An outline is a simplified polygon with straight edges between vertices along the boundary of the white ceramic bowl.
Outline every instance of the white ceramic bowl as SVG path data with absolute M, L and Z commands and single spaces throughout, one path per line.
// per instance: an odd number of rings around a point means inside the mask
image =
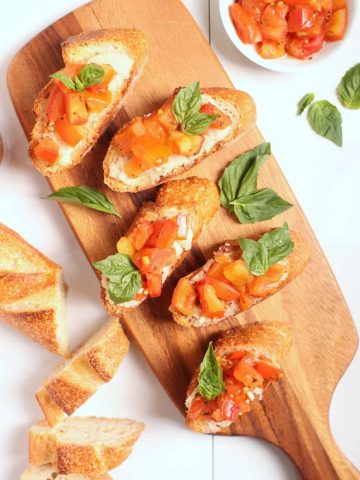
M 219 6 L 220 14 L 224 28 L 232 42 L 239 51 L 249 59 L 255 63 L 265 68 L 280 72 L 299 72 L 308 69 L 317 67 L 321 65 L 326 61 L 333 60 L 335 56 L 339 54 L 346 46 L 355 29 L 358 24 L 360 8 L 360 0 L 348 0 L 349 10 L 349 20 L 346 34 L 343 40 L 336 42 L 330 42 L 326 43 L 322 50 L 314 55 L 310 60 L 300 60 L 287 56 L 272 60 L 268 59 L 264 59 L 257 53 L 254 45 L 244 44 L 238 36 L 229 15 L 229 7 L 235 0 L 219 0 Z

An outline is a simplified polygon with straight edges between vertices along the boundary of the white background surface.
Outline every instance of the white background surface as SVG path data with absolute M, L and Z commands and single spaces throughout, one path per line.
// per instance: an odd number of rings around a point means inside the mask
M 358 36 L 349 40 L 345 53 L 334 63 L 330 63 L 320 70 L 293 75 L 270 72 L 252 64 L 239 54 L 226 35 L 219 20 L 217 0 L 186 0 L 185 3 L 207 38 L 210 30 L 212 45 L 236 87 L 246 90 L 255 98 L 258 109 L 258 124 L 266 139 L 271 141 L 273 151 L 320 241 L 340 284 L 356 323 L 360 327 L 359 258 L 360 233 L 358 208 L 359 202 L 360 158 L 359 111 L 343 111 L 344 145 L 342 149 L 315 135 L 309 128 L 305 119 L 294 116 L 297 101 L 308 91 L 314 91 L 318 99 L 325 98 L 337 104 L 334 89 L 346 69 L 358 62 Z M 57 205 L 39 199 L 50 191 L 46 182 L 27 160 L 25 138 L 11 105 L 6 88 L 6 68 L 13 54 L 36 33 L 56 19 L 84 2 L 75 0 L 50 1 L 44 0 L 21 1 L 5 2 L 0 18 L 0 129 L 8 145 L 8 154 L 0 169 L 0 221 L 15 229 L 49 257 L 63 266 L 66 280 L 69 285 L 68 309 L 73 347 L 98 328 L 106 318 L 98 297 L 97 281 Z M 298 478 L 291 463 L 278 449 L 260 441 L 243 438 L 224 438 L 196 435 L 186 429 L 181 416 L 163 391 L 136 347 L 132 345 L 131 350 L 114 380 L 103 388 L 79 411 L 80 415 L 124 416 L 145 421 L 147 427 L 129 460 L 112 474 L 115 479 L 147 479 L 165 480 L 222 479 L 229 475 L 254 480 Z M 27 461 L 27 430 L 41 415 L 32 394 L 52 367 L 58 363 L 57 358 L 1 323 L 0 336 L 0 480 L 17 480 Z M 335 392 L 330 413 L 331 423 L 336 440 L 354 464 L 360 467 L 360 362 L 358 354 Z

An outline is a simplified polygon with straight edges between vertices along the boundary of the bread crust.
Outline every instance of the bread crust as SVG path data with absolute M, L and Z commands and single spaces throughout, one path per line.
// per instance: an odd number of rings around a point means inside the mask
M 295 278 L 303 271 L 310 260 L 310 247 L 303 237 L 294 231 L 290 231 L 290 236 L 294 243 L 294 251 L 287 257 L 288 261 L 288 277 L 282 282 L 277 291 L 272 294 L 265 297 L 253 297 L 256 301 L 257 304 L 265 300 L 275 294 L 283 288 Z M 197 318 L 195 313 L 191 318 L 174 311 L 170 308 L 174 321 L 187 328 L 193 327 L 198 328 L 202 328 L 219 323 L 229 317 L 235 315 L 242 313 L 240 308 L 237 304 L 237 310 L 228 315 L 221 318 L 208 318 L 206 322 L 202 325 L 195 325 Z M 186 276 L 185 278 L 190 279 L 206 267 L 209 264 L 207 262 L 204 266 L 197 269 Z M 236 241 L 226 241 L 220 248 L 224 247 L 226 244 L 234 245 L 234 248 L 240 251 Z
M 74 353 L 71 359 L 62 365 L 58 366 L 36 393 L 36 398 L 48 422 L 52 426 L 59 422 L 67 415 L 71 415 L 95 393 L 99 387 L 113 378 L 129 349 L 129 342 L 118 320 L 111 319 L 81 347 Z
M 33 247 L 17 233 L 4 225 L 0 223 L 0 317 L 9 324 L 28 337 L 36 341 L 52 352 L 65 357 L 69 356 L 68 338 L 62 339 L 60 329 L 66 328 L 65 319 L 61 318 L 59 311 L 63 309 L 64 298 L 64 287 L 61 267 L 54 263 Z M 59 324 L 64 321 L 64 325 Z M 53 301 L 49 302 L 50 297 Z
M 164 217 L 168 211 L 173 212 L 171 216 L 182 213 L 190 214 L 190 222 L 193 233 L 193 237 L 192 244 L 194 244 L 203 230 L 213 217 L 219 208 L 219 193 L 215 183 L 208 179 L 197 177 L 189 177 L 185 179 L 171 181 L 160 187 L 157 193 L 156 202 L 147 202 L 143 204 L 130 227 L 126 235 L 130 235 L 141 222 L 148 220 L 153 221 Z M 122 307 L 121 304 L 116 305 L 108 299 L 105 288 L 101 284 L 101 298 L 106 309 L 111 316 L 120 318 L 134 308 Z M 188 252 L 184 251 L 182 255 L 178 258 L 176 263 L 172 266 L 170 275 L 181 264 Z
M 256 107 L 252 98 L 245 92 L 227 88 L 222 88 L 215 87 L 211 88 L 202 88 L 201 93 L 211 96 L 216 100 L 226 101 L 232 104 L 236 109 L 239 115 L 239 120 L 232 133 L 220 141 L 216 143 L 210 151 L 199 156 L 195 160 L 191 165 L 184 165 L 174 169 L 168 174 L 162 177 L 155 184 L 150 181 L 141 185 L 128 185 L 115 178 L 110 176 L 110 165 L 117 157 L 119 153 L 117 149 L 116 137 L 119 132 L 128 125 L 123 126 L 112 139 L 107 153 L 104 160 L 104 181 L 112 190 L 120 192 L 136 192 L 148 189 L 157 186 L 182 173 L 192 168 L 198 164 L 211 154 L 219 150 L 226 144 L 246 133 L 255 123 L 256 119 Z M 176 88 L 173 94 L 174 96 L 180 89 Z
M 31 465 L 22 473 L 20 480 L 110 480 L 113 478 L 108 474 L 92 475 L 80 476 L 76 474 L 64 476 L 60 474 L 50 465 L 37 466 Z
M 62 54 L 65 65 L 71 63 L 75 63 L 80 51 L 85 51 L 90 47 L 95 47 L 106 44 L 111 52 L 121 48 L 133 61 L 129 78 L 123 82 L 122 88 L 113 94 L 113 106 L 109 110 L 102 114 L 101 121 L 90 127 L 86 142 L 81 142 L 73 148 L 70 165 L 61 165 L 57 162 L 51 165 L 35 157 L 35 148 L 42 137 L 48 123 L 46 117 L 46 106 L 53 84 L 53 79 L 42 89 L 34 103 L 34 111 L 36 119 L 28 149 L 29 156 L 34 165 L 43 175 L 48 176 L 58 173 L 73 167 L 80 163 L 85 155 L 94 145 L 103 132 L 118 113 L 126 96 L 141 75 L 148 58 L 147 42 L 142 32 L 134 29 L 106 29 L 90 32 L 85 32 L 69 38 L 62 43 Z
M 254 351 L 258 354 L 266 357 L 280 365 L 283 361 L 292 344 L 292 328 L 288 323 L 274 321 L 263 323 L 254 323 L 241 326 L 228 330 L 219 334 L 214 343 L 215 356 L 219 359 L 225 355 L 233 352 L 243 350 Z M 216 433 L 222 430 L 221 427 L 215 432 L 211 425 L 211 421 L 195 420 L 187 418 L 186 421 L 187 425 L 193 430 L 200 433 Z M 194 374 L 187 391 L 187 399 L 198 385 L 198 379 L 199 369 L 197 369 Z

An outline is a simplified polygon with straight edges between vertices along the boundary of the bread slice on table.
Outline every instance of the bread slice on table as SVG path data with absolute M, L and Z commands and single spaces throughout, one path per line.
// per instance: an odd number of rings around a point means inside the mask
M 257 323 L 250 324 L 231 329 L 222 333 L 214 341 L 214 352 L 223 372 L 223 380 L 225 377 L 224 372 L 233 370 L 238 362 L 244 361 L 253 367 L 264 362 L 266 366 L 270 366 L 278 372 L 273 378 L 260 376 L 263 380 L 262 386 L 244 388 L 244 394 L 248 397 L 245 401 L 248 406 L 246 411 L 250 410 L 251 401 L 262 400 L 262 392 L 273 382 L 282 378 L 281 365 L 292 344 L 292 336 L 290 324 L 275 322 Z M 199 391 L 199 369 L 197 369 L 188 388 L 186 401 L 187 413 L 187 424 L 192 430 L 202 433 L 217 433 L 228 427 L 245 412 L 240 409 L 237 418 L 225 419 L 216 416 L 220 409 L 219 402 L 226 399 L 227 387 L 222 395 L 208 401 L 202 397 Z M 194 403 L 201 400 L 205 401 L 205 414 L 197 417 L 190 412 Z M 246 352 L 246 358 L 239 357 L 230 361 L 228 356 L 232 355 L 236 357 L 235 352 Z M 240 395 L 242 391 L 236 394 L 233 389 L 228 398 L 233 399 Z M 245 386 L 239 382 L 241 389 Z M 227 412 L 232 405 L 228 404 Z M 209 410 L 214 409 L 214 414 Z M 215 406 L 211 403 L 215 401 Z M 234 382 L 233 378 L 230 382 Z
M 59 365 L 45 381 L 36 393 L 36 398 L 48 423 L 53 426 L 67 416 L 71 415 L 95 393 L 99 387 L 113 378 L 129 349 L 129 342 L 123 331 L 118 319 L 110 319 L 103 327 L 72 355 L 71 359 Z
M 105 29 L 96 31 L 86 32 L 71 37 L 62 43 L 62 55 L 65 66 L 76 64 L 86 64 L 93 63 L 101 65 L 111 65 L 116 74 L 109 84 L 111 99 L 107 106 L 100 112 L 92 112 L 86 124 L 82 125 L 86 130 L 85 136 L 73 147 L 64 142 L 54 130 L 54 122 L 48 122 L 46 110 L 50 95 L 55 85 L 55 80 L 51 79 L 39 94 L 34 105 L 34 111 L 36 118 L 29 146 L 29 156 L 36 167 L 42 174 L 47 176 L 64 171 L 77 165 L 94 145 L 103 132 L 118 113 L 126 96 L 141 75 L 147 59 L 147 43 L 142 32 L 132 29 Z M 60 147 L 58 159 L 49 162 L 38 158 L 36 154 L 36 147 L 44 137 L 54 141 Z
M 48 259 L 41 253 L 29 244 L 17 233 L 4 225 L 0 223 L 0 318 L 28 337 L 36 341 L 52 352 L 65 357 L 69 356 L 68 332 L 65 314 L 65 293 L 61 267 Z
M 202 133 L 203 142 L 197 153 L 187 156 L 178 152 L 171 155 L 164 163 L 146 170 L 135 176 L 130 176 L 124 168 L 130 157 L 123 150 L 120 141 L 122 134 L 129 125 L 140 119 L 135 119 L 121 128 L 113 138 L 110 145 L 104 161 L 104 181 L 111 189 L 121 192 L 134 192 L 148 189 L 165 182 L 191 168 L 230 142 L 246 133 L 256 122 L 256 108 L 253 100 L 247 93 L 227 88 L 202 88 L 201 93 L 202 105 L 210 103 L 219 109 L 230 118 L 231 124 L 223 129 L 210 128 Z M 177 88 L 169 99 L 157 112 L 152 112 L 151 117 L 159 113 L 167 121 L 161 121 L 166 131 L 170 133 L 179 128 L 171 110 L 172 103 L 180 88 Z M 149 118 L 149 114 L 142 119 Z M 150 128 L 148 133 L 152 133 Z
M 36 466 L 32 465 L 27 468 L 22 474 L 20 480 L 111 480 L 112 478 L 109 474 L 91 475 L 72 474 L 68 475 L 62 475 L 57 472 L 51 465 L 46 465 Z
M 216 213 L 219 207 L 219 195 L 217 187 L 211 180 L 197 177 L 190 177 L 185 179 L 170 181 L 159 188 L 155 202 L 146 202 L 142 206 L 125 236 L 131 235 L 142 222 L 147 221 L 152 223 L 160 219 L 172 218 L 180 214 L 187 218 L 188 225 L 187 236 L 185 240 L 175 242 L 174 246 L 177 253 L 176 262 L 168 268 L 162 277 L 163 285 L 166 280 L 184 259 L 204 229 Z M 130 309 L 138 307 L 149 296 L 144 285 L 141 289 L 142 299 L 116 304 L 112 301 L 107 292 L 108 279 L 102 276 L 101 285 L 101 297 L 105 307 L 111 316 L 120 317 Z
M 133 446 L 144 429 L 144 424 L 126 419 L 119 419 L 88 417 L 69 417 L 51 428 L 46 422 L 42 421 L 32 427 L 29 434 L 29 463 L 35 465 L 42 465 L 51 463 L 54 469 L 60 473 L 66 475 L 75 473 L 86 475 L 103 474 L 121 464 L 130 455 Z
M 267 294 L 263 296 L 256 296 L 251 293 L 251 289 L 248 285 L 238 299 L 226 300 L 221 300 L 225 306 L 224 316 L 207 316 L 202 313 L 200 305 L 197 303 L 192 313 L 187 315 L 181 312 L 177 311 L 173 304 L 169 308 L 173 316 L 174 321 L 185 327 L 207 327 L 219 323 L 225 319 L 238 314 L 265 300 L 279 291 L 298 276 L 304 270 L 310 259 L 310 248 L 307 242 L 296 231 L 290 231 L 290 236 L 294 244 L 294 251 L 278 263 L 284 266 L 285 272 L 279 281 L 274 283 L 274 288 Z M 213 254 L 213 258 L 209 259 L 203 266 L 183 278 L 189 280 L 192 286 L 196 291 L 196 285 L 203 280 L 206 274 L 216 262 L 215 258 L 225 258 L 232 262 L 242 258 L 242 253 L 238 241 L 227 241 L 216 250 Z

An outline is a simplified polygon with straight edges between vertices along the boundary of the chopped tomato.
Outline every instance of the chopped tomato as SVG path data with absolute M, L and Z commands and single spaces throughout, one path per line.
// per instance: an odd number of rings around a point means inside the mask
M 256 45 L 256 49 L 260 56 L 265 59 L 273 59 L 281 57 L 285 55 L 285 42 L 283 41 L 278 42 L 271 40 L 264 40 Z
M 196 292 L 193 286 L 189 280 L 185 278 L 181 278 L 178 283 L 174 291 L 171 304 L 172 308 L 177 312 L 187 316 L 189 316 L 193 314 L 197 297 Z
M 88 119 L 88 113 L 86 107 L 85 101 L 85 97 L 83 93 L 75 92 L 77 93 L 65 93 L 65 109 L 67 117 L 69 121 L 72 125 L 82 125 L 86 123 Z
M 173 153 L 190 157 L 199 153 L 201 149 L 202 145 L 204 141 L 204 137 L 201 135 L 185 134 L 179 131 L 174 131 L 169 134 L 167 141 L 167 145 Z
M 146 243 L 146 246 L 152 247 L 167 248 L 172 247 L 173 244 L 177 237 L 178 227 L 177 223 L 171 219 L 164 220 L 160 220 L 153 223 L 153 232 L 152 234 Z
M 227 378 L 225 382 L 226 386 L 226 393 L 236 404 L 239 408 L 239 414 L 245 413 L 251 410 L 251 406 L 250 408 L 250 403 L 246 394 L 243 390 L 243 386 L 236 381 L 232 378 Z
M 131 154 L 131 148 L 132 144 L 136 138 L 140 137 L 146 134 L 146 130 L 141 118 L 135 118 L 127 127 L 122 129 L 114 138 L 114 141 L 117 147 L 125 154 Z
M 213 262 L 209 269 L 208 268 L 207 275 L 208 277 L 212 277 L 216 279 L 223 280 L 221 281 L 227 282 L 227 280 L 223 273 L 224 265 L 215 261 L 216 262 Z
M 121 237 L 117 243 L 117 249 L 118 253 L 126 254 L 130 256 L 130 257 L 135 253 L 135 249 L 130 238 L 123 236 L 125 237 Z
M 228 355 L 227 354 L 227 358 L 232 361 L 239 360 L 240 360 L 246 356 L 247 352 L 245 351 L 237 351 L 232 353 Z
M 210 126 L 210 128 L 219 129 L 223 129 L 231 125 L 233 123 L 232 122 L 229 116 L 228 116 L 221 110 L 211 103 L 207 103 L 203 105 L 202 105 L 200 109 L 200 113 L 205 113 L 211 115 L 218 115 L 218 117 Z
M 254 388 L 258 386 L 261 387 L 263 384 L 263 379 L 261 375 L 257 370 L 247 363 L 245 357 L 234 366 L 233 373 L 234 378 L 248 387 Z
M 159 121 L 156 114 L 150 114 L 152 115 L 143 117 L 143 123 L 147 133 L 151 134 L 154 137 L 162 143 L 166 143 L 167 137 L 167 133 L 165 129 Z
M 348 11 L 346 7 L 341 9 L 337 10 L 331 14 L 330 18 L 326 21 L 324 26 L 325 32 L 325 36 L 326 40 L 331 41 L 338 41 L 344 38 L 346 30 L 348 19 Z
M 136 265 L 139 269 L 142 274 L 146 274 L 150 273 L 155 274 L 161 274 L 165 267 L 173 265 L 176 261 L 176 253 L 174 249 L 170 248 L 162 249 L 156 247 L 154 248 L 144 248 L 133 255 L 133 260 Z
M 210 276 L 206 276 L 206 280 L 214 289 L 217 297 L 223 300 L 235 300 L 240 297 L 240 292 L 226 282 L 224 282 L 216 278 Z
M 314 13 L 311 20 L 311 26 L 303 29 L 296 32 L 297 37 L 301 38 L 304 37 L 312 38 L 318 35 L 323 34 L 323 25 L 325 20 L 325 16 L 323 14 L 319 13 Z
M 85 136 L 87 133 L 86 129 L 82 126 L 72 125 L 67 118 L 68 117 L 63 117 L 55 122 L 55 130 L 56 132 L 64 142 L 73 147 L 77 145 Z
M 215 262 L 217 263 L 224 264 L 231 263 L 232 261 L 231 257 L 228 255 L 221 253 L 217 253 L 214 257 Z
M 241 296 L 238 301 L 239 306 L 241 310 L 241 311 L 245 311 L 252 307 L 254 303 L 255 300 L 254 300 L 253 296 L 250 295 L 246 293 L 242 293 Z
M 237 404 L 235 402 L 230 396 L 226 394 L 223 394 L 217 398 L 217 403 L 220 409 L 220 415 L 222 419 L 227 420 L 236 421 L 238 417 L 239 413 L 239 408 Z
M 251 282 L 253 278 L 253 276 L 246 267 L 245 263 L 241 258 L 228 264 L 224 266 L 223 273 L 227 280 L 237 287 L 241 287 Z
M 286 36 L 288 29 L 287 24 L 286 17 L 288 10 L 288 6 L 281 1 L 273 5 L 271 4 L 267 5 L 262 14 L 260 24 L 260 29 L 263 37 L 270 40 L 279 41 L 283 40 Z
M 234 3 L 229 7 L 230 15 L 231 19 L 235 27 L 237 33 L 242 42 L 246 44 L 253 44 L 258 42 L 262 40 L 262 34 L 258 24 L 255 18 L 250 14 L 238 3 Z
M 59 148 L 57 144 L 52 140 L 47 138 L 42 138 L 39 142 L 34 149 L 34 153 L 37 158 L 45 161 L 51 164 L 57 160 L 59 153 Z
M 115 70 L 113 69 L 111 65 L 105 64 L 106 65 L 102 65 L 102 67 L 105 71 L 105 73 L 104 78 L 102 82 L 94 85 L 85 89 L 96 93 L 105 92 L 108 88 L 109 84 L 116 74 Z
M 174 115 L 172 111 L 172 107 L 174 100 L 174 96 L 172 96 L 157 110 L 156 115 L 159 121 L 165 128 L 168 131 L 176 130 L 178 125 Z
M 315 10 L 316 11 L 322 11 L 327 12 L 331 10 L 332 8 L 332 0 L 283 0 L 289 5 L 291 5 L 296 6 L 300 4 L 301 5 L 308 6 Z
M 140 250 L 144 247 L 154 231 L 154 224 L 146 220 L 138 225 L 130 235 L 131 240 L 132 244 L 136 251 Z
M 279 264 L 274 264 L 268 271 L 265 275 L 256 277 L 253 280 L 248 286 L 248 292 L 252 295 L 258 297 L 265 297 L 271 295 L 276 292 L 279 288 L 279 283 L 281 279 L 287 270 L 286 266 Z
M 303 30 L 305 28 L 310 28 L 312 25 L 312 20 L 314 12 L 310 7 L 298 5 L 290 9 L 288 16 L 288 32 L 295 32 Z
M 332 0 L 332 10 L 335 11 L 343 8 L 347 8 L 347 0 Z
M 265 363 L 255 363 L 255 368 L 260 375 L 267 380 L 274 381 L 278 380 L 281 376 L 281 372 L 277 368 L 272 366 Z
M 224 316 L 225 308 L 224 304 L 217 296 L 214 287 L 208 283 L 206 279 L 199 282 L 196 286 L 203 315 L 209 317 L 218 317 L 220 318 Z
M 310 57 L 315 53 L 321 50 L 324 44 L 324 34 L 320 34 L 310 38 L 302 38 L 290 37 L 286 45 L 286 50 L 289 55 L 299 59 L 306 59 Z
M 242 0 L 241 5 L 242 3 L 242 7 L 258 21 L 260 20 L 262 12 L 266 6 L 266 2 L 263 0 Z
M 132 142 L 131 149 L 135 157 L 139 158 L 149 163 L 153 166 L 161 165 L 172 153 L 169 147 L 161 143 L 158 139 L 154 137 L 150 134 L 145 134 L 144 136 L 138 137 Z
M 62 90 L 55 85 L 50 94 L 47 105 L 46 111 L 48 122 L 54 122 L 59 119 L 64 115 L 65 111 L 64 94 Z
M 212 413 L 217 406 L 216 400 L 209 401 L 199 395 L 192 403 L 189 409 L 188 414 L 188 419 L 195 419 L 207 417 Z
M 110 102 L 112 97 L 111 92 L 107 90 L 103 92 L 102 91 L 96 92 L 85 89 L 84 93 L 86 105 L 91 112 L 99 112 L 108 106 Z
M 162 287 L 162 277 L 161 273 L 147 273 L 146 276 L 146 283 L 147 289 L 151 298 L 156 298 L 160 296 L 161 295 Z

